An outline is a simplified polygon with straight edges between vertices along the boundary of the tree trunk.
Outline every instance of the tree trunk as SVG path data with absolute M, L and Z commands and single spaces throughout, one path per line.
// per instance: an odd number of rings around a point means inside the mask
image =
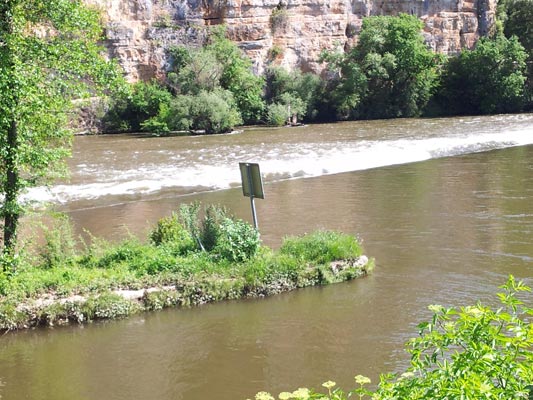
M 17 140 L 18 131 L 17 130 L 17 122 L 12 120 L 7 133 L 7 153 L 5 162 L 6 164 L 6 180 L 4 186 L 4 208 L 3 212 L 4 216 L 4 254 L 9 255 L 14 255 L 15 251 L 18 222 L 20 214 L 18 202 L 19 184 L 19 174 L 16 160 L 18 147 Z

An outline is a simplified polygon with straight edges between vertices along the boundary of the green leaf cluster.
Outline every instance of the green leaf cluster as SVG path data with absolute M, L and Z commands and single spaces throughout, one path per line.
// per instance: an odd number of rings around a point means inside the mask
M 430 98 L 437 83 L 438 73 L 439 57 L 427 47 L 421 34 L 422 23 L 416 16 L 401 14 L 397 17 L 383 16 L 369 17 L 364 19 L 357 46 L 347 54 L 325 54 L 322 59 L 328 62 L 330 72 L 334 77 L 331 82 L 331 100 L 339 118 L 344 119 L 357 118 L 379 118 L 410 117 L 420 115 Z
M 303 73 L 297 70 L 289 71 L 282 67 L 270 66 L 266 72 L 266 100 L 269 104 L 267 107 L 267 121 L 270 125 L 279 126 L 289 123 L 293 123 L 299 120 L 311 121 L 316 120 L 319 116 L 322 105 L 321 103 L 324 89 L 322 80 L 317 75 L 310 73 Z
M 4 247 L 7 252 L 14 252 L 18 218 L 23 209 L 18 198 L 26 188 L 40 184 L 46 184 L 66 174 L 64 159 L 69 154 L 71 135 L 68 125 L 68 114 L 73 105 L 73 100 L 97 94 L 121 80 L 115 67 L 104 59 L 102 49 L 99 44 L 102 34 L 99 12 L 84 5 L 81 0 L 5 0 L 0 5 L 0 188 L 4 201 L 0 209 L 0 214 L 4 219 Z
M 253 74 L 250 61 L 233 42 L 226 38 L 224 29 L 214 28 L 209 31 L 206 44 L 200 48 L 184 47 L 172 47 L 168 50 L 172 62 L 164 83 L 155 82 L 134 84 L 131 92 L 117 98 L 106 116 L 106 131 L 145 131 L 160 134 L 166 134 L 172 131 L 193 131 L 211 134 L 228 132 L 244 122 L 251 123 L 259 121 L 264 111 L 264 103 L 262 97 L 263 80 Z
M 530 399 L 533 394 L 533 309 L 522 300 L 524 294 L 530 294 L 531 289 L 511 276 L 497 295 L 501 305 L 495 309 L 481 303 L 458 308 L 430 305 L 429 310 L 434 314 L 430 320 L 419 325 L 419 336 L 410 340 L 406 345 L 406 350 L 411 356 L 411 366 L 402 374 L 383 374 L 375 391 L 368 390 L 365 386 L 371 383 L 369 378 L 359 375 L 354 378 L 358 387 L 345 393 L 331 381 L 323 383 L 329 393 L 303 389 L 293 392 L 282 392 L 278 399 L 328 399 L 345 400 L 350 397 L 369 398 L 376 400 L 406 400 L 425 399 L 476 400 Z M 261 391 L 255 399 L 274 398 L 269 394 Z
M 465 114 L 483 114 L 513 112 L 521 110 L 524 102 L 524 92 L 526 81 L 526 61 L 528 56 L 518 39 L 514 36 L 509 39 L 500 35 L 495 38 L 480 38 L 474 50 L 466 50 L 456 57 L 450 59 L 444 69 L 441 85 L 437 98 L 442 104 L 442 109 L 446 109 L 450 115 Z

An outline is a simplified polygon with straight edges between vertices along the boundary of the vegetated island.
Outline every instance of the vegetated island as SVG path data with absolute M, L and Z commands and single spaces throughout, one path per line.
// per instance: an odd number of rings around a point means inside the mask
M 113 245 L 97 239 L 80 251 L 80 241 L 75 240 L 68 220 L 63 218 L 45 232 L 45 244 L 34 254 L 21 254 L 16 271 L 0 276 L 0 330 L 5 331 L 41 326 L 88 322 L 97 320 L 121 318 L 140 312 L 180 306 L 194 306 L 216 301 L 266 296 L 309 286 L 322 285 L 350 280 L 364 276 L 373 268 L 373 261 L 363 255 L 359 240 L 354 236 L 331 231 L 319 231 L 299 237 L 286 237 L 277 252 L 261 245 L 258 232 L 247 223 L 231 216 L 226 209 L 216 206 L 206 206 L 202 212 L 198 203 L 181 205 L 178 212 L 160 220 L 150 234 L 148 244 L 132 238 Z

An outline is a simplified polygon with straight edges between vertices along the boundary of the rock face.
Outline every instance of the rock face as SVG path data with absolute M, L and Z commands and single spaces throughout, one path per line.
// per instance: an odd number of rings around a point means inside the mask
M 425 25 L 423 33 L 427 43 L 435 51 L 452 54 L 463 48 L 471 48 L 480 36 L 486 35 L 494 28 L 496 0 L 84 0 L 89 4 L 96 5 L 102 9 L 106 18 L 107 47 L 111 56 L 117 59 L 124 68 L 130 81 L 145 80 L 162 75 L 168 63 L 166 49 L 172 45 L 183 45 L 198 46 L 205 36 L 205 26 L 226 24 L 229 37 L 237 43 L 253 61 L 255 71 L 260 74 L 269 62 L 306 71 L 320 72 L 323 66 L 316 61 L 322 49 L 348 48 L 356 43 L 363 17 L 378 15 L 414 14 L 421 18 Z

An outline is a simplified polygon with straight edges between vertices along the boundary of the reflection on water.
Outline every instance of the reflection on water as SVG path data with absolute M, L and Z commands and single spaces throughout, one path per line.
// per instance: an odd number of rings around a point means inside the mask
M 224 400 L 249 398 L 259 390 L 284 391 L 303 386 L 318 386 L 330 378 L 345 387 L 352 385 L 354 375 L 361 373 L 377 379 L 378 373 L 402 368 L 408 361 L 401 349 L 404 342 L 417 332 L 416 324 L 428 316 L 427 304 L 462 305 L 480 300 L 491 301 L 494 290 L 511 273 L 520 278 L 529 278 L 533 272 L 533 145 L 321 177 L 283 181 L 266 184 L 266 200 L 256 201 L 263 242 L 276 247 L 285 234 L 298 234 L 320 228 L 341 230 L 362 237 L 367 254 L 376 258 L 376 268 L 372 276 L 352 282 L 320 288 L 311 288 L 266 299 L 222 303 L 186 310 L 171 310 L 104 324 L 17 333 L 0 338 L 0 380 L 6 384 L 0 391 L 5 399 L 172 399 L 201 400 L 215 398 Z M 120 225 L 125 223 L 132 232 L 141 233 L 148 221 L 154 221 L 186 201 L 199 200 L 227 205 L 240 217 L 250 220 L 249 203 L 238 188 L 183 197 L 172 196 L 88 210 L 73 209 L 70 213 L 78 227 L 84 227 L 99 235 L 119 235 Z

